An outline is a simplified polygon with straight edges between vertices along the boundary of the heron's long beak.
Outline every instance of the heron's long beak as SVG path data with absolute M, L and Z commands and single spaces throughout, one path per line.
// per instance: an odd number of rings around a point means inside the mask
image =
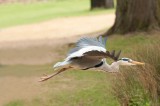
M 135 61 L 131 61 L 132 64 L 139 65 L 144 65 L 146 64 L 141 62 Z

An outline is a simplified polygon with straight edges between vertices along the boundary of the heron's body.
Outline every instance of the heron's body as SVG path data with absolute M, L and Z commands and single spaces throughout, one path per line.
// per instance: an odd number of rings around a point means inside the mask
M 106 43 L 105 44 L 106 40 L 102 39 L 102 37 L 98 38 L 100 39 L 90 38 L 83 38 L 78 41 L 76 47 L 71 50 L 66 58 L 63 62 L 60 62 L 54 65 L 54 68 L 62 67 L 66 67 L 70 66 L 74 68 L 85 70 L 92 68 L 97 68 L 102 69 L 106 63 L 105 58 L 88 55 L 85 55 L 85 53 L 90 52 L 95 53 L 93 52 L 98 53 L 96 52 L 100 53 L 103 52 L 101 53 L 106 53 L 106 51 L 107 51 L 105 47 Z
M 101 60 L 97 60 L 93 58 L 85 57 L 86 56 L 82 57 L 76 58 L 71 59 L 71 66 L 76 67 L 80 69 L 84 70 L 96 67 L 97 65 L 97 67 L 103 65 L 103 61 Z
M 76 47 L 71 50 L 68 54 L 68 55 L 64 60 L 64 61 L 56 63 L 53 67 L 55 69 L 59 69 L 61 70 L 56 73 L 57 74 L 53 74 L 49 76 L 43 77 L 41 81 L 47 80 L 48 79 L 70 68 L 74 68 L 84 70 L 90 69 L 92 68 L 108 72 L 118 72 L 120 64 L 121 65 L 135 65 L 131 63 L 133 62 L 131 59 L 127 58 L 123 58 L 119 60 L 118 61 L 121 51 L 116 54 L 115 55 L 115 51 L 113 51 L 110 53 L 106 48 L 106 37 L 104 40 L 101 36 L 97 39 L 98 38 L 83 38 L 79 40 L 76 44 Z M 107 57 L 112 58 L 115 62 L 114 61 L 111 65 L 107 64 L 106 59 Z

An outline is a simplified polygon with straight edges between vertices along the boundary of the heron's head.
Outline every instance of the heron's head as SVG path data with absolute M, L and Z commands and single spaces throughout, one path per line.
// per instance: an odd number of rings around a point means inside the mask
M 127 58 L 122 58 L 117 61 L 121 64 L 119 65 L 144 65 L 145 63 L 140 62 L 132 60 L 133 59 Z

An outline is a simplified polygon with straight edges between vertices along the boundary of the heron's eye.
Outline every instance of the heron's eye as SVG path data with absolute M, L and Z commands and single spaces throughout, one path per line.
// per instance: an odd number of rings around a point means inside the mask
M 127 59 L 121 59 L 124 61 L 130 61 Z

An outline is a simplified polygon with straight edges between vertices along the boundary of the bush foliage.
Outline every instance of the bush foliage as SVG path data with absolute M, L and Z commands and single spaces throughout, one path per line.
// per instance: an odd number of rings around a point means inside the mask
M 160 45 L 156 43 L 152 43 L 154 44 L 149 44 L 141 46 L 140 47 L 135 49 L 134 53 L 129 56 L 130 57 L 136 60 L 145 62 L 146 64 L 143 66 L 137 66 L 127 67 L 122 67 L 121 72 L 115 75 L 113 87 L 114 91 L 113 92 L 114 94 L 117 98 L 122 106 L 159 106 L 160 94 L 160 53 L 159 55 L 160 49 Z

